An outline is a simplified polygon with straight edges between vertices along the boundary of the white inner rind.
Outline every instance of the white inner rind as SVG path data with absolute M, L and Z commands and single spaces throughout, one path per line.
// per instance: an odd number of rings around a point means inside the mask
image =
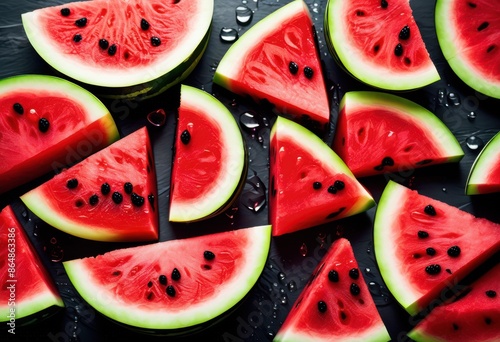
M 242 300 L 255 284 L 263 271 L 269 251 L 271 238 L 271 226 L 266 225 L 249 228 L 239 229 L 238 234 L 246 234 L 248 245 L 240 247 L 244 254 L 241 264 L 236 265 L 237 273 L 233 275 L 231 279 L 218 287 L 216 292 L 210 299 L 193 304 L 191 303 L 182 309 L 171 310 L 167 307 L 162 310 L 150 310 L 147 305 L 127 305 L 127 299 L 118 297 L 115 293 L 111 293 L 94 280 L 86 268 L 85 259 L 76 259 L 62 263 L 72 283 L 83 299 L 99 312 L 119 322 L 139 328 L 168 330 L 190 327 L 204 323 L 224 313 Z M 155 255 L 161 255 L 162 250 L 168 250 L 169 243 L 181 243 L 190 244 L 190 239 L 168 241 L 161 243 L 131 248 L 131 253 L 161 253 Z M 202 246 L 199 241 L 192 246 Z M 125 277 L 122 281 L 128 281 Z M 234 237 L 239 238 L 235 233 Z
M 41 12 L 48 9 L 44 8 L 22 14 L 22 22 L 27 36 L 32 46 L 45 61 L 58 71 L 77 80 L 87 84 L 108 87 L 123 87 L 142 84 L 154 80 L 176 68 L 181 63 L 189 58 L 199 45 L 210 28 L 213 14 L 214 4 L 213 0 L 198 0 L 197 11 L 190 22 L 191 27 L 186 29 L 183 37 L 160 58 L 156 62 L 125 69 L 123 67 L 111 68 L 96 67 L 92 64 L 84 64 L 80 58 L 74 58 L 70 55 L 61 53 L 57 44 L 49 36 L 41 25 L 38 18 Z

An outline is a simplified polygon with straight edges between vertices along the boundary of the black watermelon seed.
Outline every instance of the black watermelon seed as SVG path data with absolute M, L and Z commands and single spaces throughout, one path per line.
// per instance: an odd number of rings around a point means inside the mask
M 429 215 L 431 216 L 435 216 L 436 214 L 435 208 L 431 205 L 430 204 L 428 205 L 424 208 L 424 212 Z
M 22 105 L 19 103 L 14 103 L 13 106 L 13 110 L 17 113 L 21 115 L 24 113 L 24 109 Z
M 485 324 L 490 325 L 492 322 L 491 318 L 487 317 L 484 319 Z
M 394 160 L 390 157 L 384 157 L 382 161 L 382 165 L 385 166 L 393 166 L 394 164 Z
M 133 204 L 138 207 L 142 206 L 144 204 L 145 200 L 143 196 L 141 196 L 134 192 L 133 194 L 132 192 L 131 198 L 132 204 Z
M 150 289 L 153 285 L 153 282 L 151 281 L 149 281 L 147 285 Z
M 182 143 L 186 145 L 187 144 L 190 142 L 191 136 L 188 130 L 184 130 L 182 133 L 180 138 Z
M 118 276 L 122 274 L 122 272 L 118 270 L 113 272 L 112 273 L 113 276 Z
M 171 285 L 169 285 L 168 287 L 167 285 L 166 291 L 167 295 L 171 296 L 169 297 L 174 297 L 176 294 L 175 288 Z
M 327 311 L 327 304 L 323 301 L 319 301 L 317 304 L 317 305 L 319 312 L 323 313 Z
M 109 194 L 111 189 L 109 184 L 107 183 L 103 183 L 101 186 L 101 192 L 104 196 L 105 195 Z
M 399 34 L 399 39 L 404 40 L 405 40 L 409 39 L 410 35 L 410 29 L 408 25 L 405 25 L 401 30 Z
M 82 39 L 82 35 L 80 34 L 75 34 L 73 37 L 73 41 L 77 43 L 81 41 Z
M 133 186 L 132 183 L 128 182 L 124 183 L 124 189 L 125 193 L 130 194 L 131 194 L 133 190 Z
M 422 255 L 418 253 L 415 253 L 411 256 L 413 256 L 413 258 L 417 259 L 422 257 Z
M 50 122 L 45 118 L 40 118 L 39 120 L 38 127 L 39 125 L 39 130 L 44 133 L 47 132 L 50 126 Z
M 109 44 L 108 40 L 107 40 L 103 38 L 101 40 L 100 38 L 98 43 L 100 48 L 104 50 L 108 49 L 109 45 Z
M 141 19 L 140 25 L 142 30 L 147 30 L 151 27 L 150 26 L 149 22 L 145 19 L 143 19 L 145 18 Z
M 69 16 L 71 12 L 69 8 L 62 8 L 60 11 L 61 15 L 64 16 Z
M 436 250 L 434 248 L 430 247 L 426 249 L 426 251 L 427 255 L 432 256 L 434 256 L 436 254 Z
M 316 182 L 313 183 L 313 189 L 317 190 L 321 188 L 322 186 L 321 182 L 316 181 Z
M 112 56 L 116 54 L 117 50 L 117 46 L 114 44 L 110 45 L 107 51 L 109 56 Z
M 181 277 L 181 275 L 178 269 L 176 268 L 174 268 L 172 272 L 171 277 L 174 280 L 179 280 Z
M 398 43 L 395 48 L 394 50 L 394 54 L 399 57 L 400 56 L 403 54 L 403 46 L 399 43 Z
M 334 187 L 338 190 L 343 190 L 345 187 L 345 183 L 343 181 L 337 180 L 334 183 Z
M 112 196 L 113 203 L 114 201 L 116 204 L 120 204 L 123 200 L 123 198 L 122 194 L 118 192 L 114 192 Z
M 159 279 L 160 284 L 165 285 L 167 284 L 167 277 L 165 275 L 161 275 L 160 274 Z
M 359 278 L 359 270 L 356 268 L 352 268 L 349 272 L 349 274 L 350 278 L 355 279 L 355 280 Z
M 289 70 L 292 74 L 296 75 L 299 69 L 298 64 L 292 61 L 290 61 L 289 66 Z
M 161 41 L 159 37 L 154 36 L 152 37 L 151 38 L 151 42 L 152 46 L 158 47 L 157 46 L 161 45 Z
M 447 269 L 449 268 L 445 269 L 446 272 L 450 274 L 452 274 L 452 273 L 451 269 Z
M 497 294 L 496 291 L 492 290 L 488 290 L 485 292 L 488 297 L 492 298 L 496 297 Z
M 488 22 L 484 22 L 480 24 L 477 29 L 479 31 L 481 31 L 485 29 L 489 26 L 489 23 Z
M 73 189 L 77 187 L 78 185 L 78 180 L 76 178 L 72 178 L 67 181 L 66 185 L 69 189 Z
M 97 204 L 99 201 L 99 196 L 98 198 L 97 194 L 92 194 L 94 195 L 90 196 L 89 200 L 89 204 L 93 206 Z
M 454 330 L 458 330 L 459 328 L 459 327 L 456 323 L 452 323 L 452 326 Z
M 418 234 L 418 237 L 422 239 L 425 238 L 429 237 L 429 236 L 428 232 L 424 231 L 418 231 L 417 236 Z
M 425 269 L 426 272 L 431 275 L 435 275 L 440 273 L 441 269 L 440 265 L 436 264 L 430 264 L 432 265 L 428 265 Z
M 455 246 L 450 247 L 447 252 L 447 254 L 451 257 L 458 257 L 460 255 L 461 251 L 460 247 L 455 245 Z
M 151 301 L 154 297 L 154 293 L 153 292 L 149 292 L 147 295 L 147 299 Z
M 87 18 L 83 17 L 75 21 L 75 25 L 78 27 L 85 27 L 87 24 Z
M 334 270 L 330 270 L 328 274 L 328 279 L 332 282 L 338 282 L 339 280 L 339 276 L 338 272 Z
M 213 260 L 215 258 L 215 254 L 213 252 L 206 250 L 203 255 L 206 260 Z
M 352 283 L 350 287 L 350 291 L 352 295 L 356 296 L 360 294 L 360 288 L 357 284 L 353 283 Z
M 385 9 L 386 8 L 388 7 L 388 2 L 385 0 L 381 0 L 381 7 Z
M 337 188 L 333 185 L 329 186 L 329 187 L 327 191 L 332 194 L 336 194 L 337 192 Z
M 307 66 L 304 69 L 304 74 L 306 78 L 311 79 L 313 77 L 314 73 L 313 69 L 311 67 Z

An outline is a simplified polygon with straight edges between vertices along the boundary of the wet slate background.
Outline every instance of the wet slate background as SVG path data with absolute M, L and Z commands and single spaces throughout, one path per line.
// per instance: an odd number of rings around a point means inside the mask
M 373 297 L 394 341 L 409 341 L 405 334 L 419 319 L 409 317 L 398 305 L 384 286 L 377 269 L 372 246 L 372 227 L 375 208 L 350 218 L 273 239 L 268 263 L 259 281 L 240 306 L 212 326 L 189 335 L 162 337 L 135 332 L 111 322 L 87 305 L 75 291 L 64 272 L 60 261 L 101 253 L 111 249 L 133 245 L 85 241 L 62 233 L 45 224 L 26 210 L 17 197 L 51 176 L 47 176 L 0 196 L 0 207 L 9 204 L 13 206 L 57 284 L 66 305 L 64 310 L 44 321 L 16 329 L 17 341 L 104 341 L 132 338 L 138 340 L 184 340 L 201 339 L 213 341 L 268 341 L 272 339 L 307 280 L 310 274 L 333 240 L 340 236 L 347 237 L 352 243 L 366 282 L 374 282 Z M 471 135 L 486 143 L 500 128 L 500 120 L 497 109 L 500 102 L 477 93 L 457 78 L 448 66 L 440 51 L 434 31 L 434 0 L 413 0 L 411 5 L 429 51 L 442 77 L 441 81 L 421 89 L 401 94 L 431 110 L 442 119 L 457 137 L 465 152 L 465 156 L 459 164 L 435 166 L 388 175 L 361 179 L 377 201 L 388 179 L 392 179 L 418 190 L 422 193 L 496 222 L 500 222 L 500 213 L 496 208 L 500 197 L 496 194 L 471 197 L 463 195 L 468 172 L 480 148 L 471 150 L 466 144 Z M 142 102 L 127 100 L 103 100 L 113 115 L 122 135 L 128 134 L 140 126 L 147 125 L 153 139 L 158 178 L 160 217 L 160 241 L 267 223 L 267 204 L 257 212 L 246 209 L 243 196 L 234 209 L 211 220 L 199 224 L 181 225 L 170 224 L 167 218 L 172 144 L 175 121 L 175 102 L 178 97 L 178 89 L 171 89 L 166 93 Z M 249 177 L 257 175 L 265 186 L 268 181 L 268 136 L 274 115 L 264 108 L 235 96 L 212 84 L 211 80 L 217 64 L 230 45 L 219 40 L 219 32 L 224 27 L 236 29 L 241 36 L 254 23 L 290 0 L 216 0 L 213 27 L 208 49 L 197 68 L 184 83 L 203 89 L 217 96 L 232 112 L 237 120 L 245 111 L 252 111 L 266 119 L 268 123 L 253 133 L 241 128 L 248 145 Z M 62 0 L 37 1 L 33 0 L 9 0 L 0 2 L 0 78 L 26 73 L 55 74 L 30 46 L 22 28 L 20 14 L 34 9 L 69 2 Z M 344 92 L 359 89 L 369 89 L 344 73 L 333 61 L 327 50 L 323 28 L 323 15 L 327 0 L 307 0 L 318 35 L 318 41 L 332 103 L 332 128 L 323 138 L 330 142 L 334 133 L 338 101 Z M 165 109 L 168 114 L 166 126 L 160 128 L 147 124 L 146 114 L 160 108 Z M 240 5 L 246 5 L 254 12 L 250 25 L 238 25 L 235 18 L 235 8 Z M 449 100 L 451 92 L 459 98 L 461 104 L 455 105 Z M 12 338 L 2 327 L 0 335 L 1 341 Z M 474 119 L 469 118 L 472 111 L 475 115 Z

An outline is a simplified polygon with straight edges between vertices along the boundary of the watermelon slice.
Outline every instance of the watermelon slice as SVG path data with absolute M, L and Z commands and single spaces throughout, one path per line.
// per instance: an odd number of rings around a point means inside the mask
M 497 3 L 486 0 L 463 1 L 447 0 L 440 0 L 436 2 L 435 13 L 435 23 L 438 42 L 444 56 L 452 69 L 461 80 L 476 91 L 495 98 L 500 98 L 500 75 L 498 71 L 500 67 L 500 50 L 498 44 L 500 33 L 500 8 Z
M 323 126 L 329 123 L 330 117 L 330 110 L 318 51 L 315 44 L 313 24 L 307 7 L 303 0 L 294 0 L 259 21 L 246 32 L 230 47 L 221 60 L 215 72 L 213 82 L 235 93 L 242 95 L 249 95 L 258 101 L 265 99 L 272 103 L 279 114 L 288 116 L 304 122 L 316 122 Z
M 377 88 L 396 91 L 417 89 L 437 81 L 440 77 L 429 55 L 417 24 L 414 19 L 410 5 L 409 0 L 393 0 L 389 1 L 371 0 L 329 0 L 325 12 L 325 32 L 327 44 L 331 53 L 339 64 L 345 68 L 351 75 L 360 81 Z
M 72 283 L 83 298 L 99 312 L 117 322 L 147 331 L 154 330 L 155 333 L 175 333 L 178 329 L 196 328 L 223 314 L 242 300 L 257 281 L 265 265 L 270 246 L 271 226 L 256 226 L 189 238 L 166 241 L 137 247 L 115 250 L 99 256 L 68 261 L 64 262 L 64 267 Z
M 270 203 L 269 214 L 274 236 L 280 235 L 311 227 L 366 211 L 375 205 L 373 198 L 368 192 L 356 179 L 350 170 L 335 152 L 322 140 L 316 135 L 299 124 L 285 118 L 278 117 L 272 128 L 270 135 Z
M 6 322 L 8 330 L 12 329 L 14 336 L 16 325 L 21 325 L 45 318 L 58 311 L 64 304 L 50 276 L 32 245 L 10 206 L 7 206 L 0 211 L 0 267 L 1 271 L 0 276 L 1 283 L 0 292 L 0 322 Z
M 393 181 L 389 181 L 380 198 L 374 219 L 374 247 L 377 263 L 385 283 L 397 301 L 412 315 L 416 314 L 442 295 L 442 291 L 450 288 L 500 249 L 500 225 L 482 218 L 478 218 L 457 208 L 425 196 Z
M 79 86 L 59 78 L 41 75 L 19 75 L 0 80 L 0 161 L 0 194 L 5 192 L 50 172 L 78 161 L 110 144 L 120 137 L 114 121 L 107 108 L 93 95 Z
M 366 91 L 352 91 L 346 93 L 341 101 L 339 108 L 340 112 L 332 148 L 344 161 L 356 177 L 370 176 L 384 173 L 411 170 L 425 166 L 449 162 L 457 162 L 463 157 L 464 153 L 458 141 L 445 124 L 431 112 L 419 105 L 411 101 L 395 95 L 378 92 Z
M 143 127 L 94 154 L 77 164 L 63 171 L 41 185 L 22 195 L 21 199 L 33 213 L 50 225 L 69 234 L 86 239 L 100 241 L 149 241 L 158 239 L 158 223 L 155 166 L 147 128 Z
M 208 44 L 214 5 L 214 0 L 171 1 L 153 0 L 96 0 L 92 1 L 74 2 L 56 6 L 42 8 L 22 15 L 22 22 L 29 41 L 39 55 L 50 65 L 59 72 L 82 83 L 93 86 L 93 92 L 116 98 L 147 98 L 155 95 L 178 83 L 187 77 L 199 62 Z
M 460 296 L 455 300 L 444 304 L 436 308 L 410 331 L 408 336 L 416 341 L 457 341 L 461 340 L 469 342 L 479 341 L 483 342 L 488 341 L 494 342 L 499 340 L 500 332 L 500 264 L 498 264 L 474 282 L 464 290 L 464 294 Z
M 316 268 L 306 286 L 295 302 L 286 319 L 278 331 L 274 341 L 299 341 L 303 342 L 326 341 L 390 341 L 391 339 L 372 298 L 354 255 L 352 247 L 348 240 L 343 237 L 333 242 L 328 251 Z
M 172 170 L 169 220 L 173 222 L 188 222 L 206 219 L 226 210 L 239 193 L 243 186 L 247 170 L 246 155 L 244 143 L 239 127 L 231 113 L 223 104 L 207 92 L 185 85 L 181 85 L 181 102 L 178 112 L 177 132 L 175 143 L 175 153 Z
M 465 192 L 467 195 L 482 194 L 500 192 L 500 131 L 492 137 L 477 156 L 469 172 L 468 178 L 466 182 L 466 187 Z

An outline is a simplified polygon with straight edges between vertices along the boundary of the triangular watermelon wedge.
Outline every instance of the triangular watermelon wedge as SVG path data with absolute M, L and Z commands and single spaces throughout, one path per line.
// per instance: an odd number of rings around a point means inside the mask
M 306 342 L 335 341 L 389 341 L 390 337 L 372 298 L 367 285 L 359 268 L 351 245 L 347 239 L 341 238 L 333 242 L 328 251 L 316 268 L 305 288 L 295 302 L 286 319 L 279 330 L 274 340 L 275 342 L 296 341 Z
M 2 324 L 10 332 L 15 335 L 16 323 L 18 326 L 33 321 L 31 319 L 47 317 L 57 311 L 61 307 L 65 306 L 50 276 L 15 215 L 10 205 L 0 210 L 0 264 L 1 268 L 0 279 L 1 283 L 0 292 L 0 322 L 7 322 Z
M 407 334 L 414 341 L 482 341 L 498 341 L 500 337 L 500 262 L 475 281 L 464 289 L 462 294 L 452 301 L 446 303 L 433 309 L 428 316 L 418 323 L 416 327 Z
M 389 181 L 382 194 L 376 210 L 374 225 L 374 247 L 377 263 L 384 281 L 396 300 L 412 315 L 417 314 L 433 302 L 441 298 L 443 291 L 453 286 L 500 249 L 500 225 L 483 218 L 479 218 L 446 203 L 430 198 L 393 181 Z
M 154 159 L 147 129 L 143 127 L 69 168 L 64 170 L 48 181 L 21 196 L 21 199 L 33 213 L 50 225 L 69 234 L 86 239 L 100 241 L 149 241 L 158 239 L 157 190 Z
M 373 198 L 355 177 L 338 155 L 322 140 L 316 135 L 297 123 L 282 117 L 278 117 L 272 128 L 270 136 L 270 205 L 269 212 L 274 236 L 280 235 L 311 227 L 366 211 L 375 205 Z
M 215 72 L 213 82 L 235 93 L 242 95 L 248 95 L 259 101 L 265 99 L 275 106 L 276 111 L 282 115 L 288 115 L 298 120 L 315 121 L 322 125 L 328 124 L 330 116 L 329 104 L 319 56 L 315 41 L 313 23 L 307 6 L 303 0 L 295 0 L 272 13 L 258 22 L 247 31 L 230 47 L 221 60 Z

